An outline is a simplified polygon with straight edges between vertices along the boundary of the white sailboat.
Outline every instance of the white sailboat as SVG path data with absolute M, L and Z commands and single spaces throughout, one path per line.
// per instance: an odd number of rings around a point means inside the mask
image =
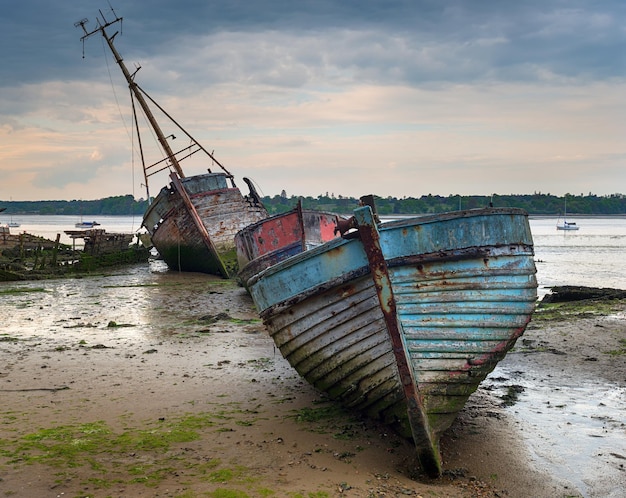
M 19 222 L 13 221 L 13 218 L 11 214 L 10 220 L 8 224 L 9 227 L 19 227 L 22 225 Z
M 12 227 L 17 228 L 15 227 L 19 227 L 22 225 L 18 222 L 14 222 L 13 219 L 12 215 L 11 214 L 10 220 L 7 225 L 8 227 Z M 0 212 L 5 210 L 7 208 L 2 208 L 4 209 L 0 209 Z M 12 203 L 12 196 L 10 199 Z
M 556 226 L 557 230 L 561 230 L 572 231 L 579 230 L 579 228 L 576 222 L 568 222 L 566 216 L 567 218 L 567 206 L 566 199 L 565 197 L 565 200 L 564 215 L 562 223 L 559 217 L 559 219 Z

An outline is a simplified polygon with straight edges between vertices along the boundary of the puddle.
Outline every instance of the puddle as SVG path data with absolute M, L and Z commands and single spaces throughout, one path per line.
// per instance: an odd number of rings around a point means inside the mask
M 572 496 L 595 497 L 622 497 L 626 486 L 626 388 L 608 383 L 569 383 L 559 376 L 532 371 L 532 380 L 525 372 L 500 364 L 487 380 L 486 384 L 494 395 L 502 399 L 507 411 L 520 426 L 523 439 L 537 467 L 564 482 L 569 482 L 569 488 L 577 492 Z
M 168 271 L 162 262 L 154 262 L 150 266 L 140 265 L 124 268 L 123 273 L 68 279 L 1 283 L 0 288 L 1 297 L 0 308 L 3 317 L 2 332 L 7 337 L 18 337 L 23 340 L 66 340 L 83 339 L 87 336 L 102 337 L 127 337 L 148 342 L 160 337 L 166 338 L 174 334 L 206 327 L 203 317 L 224 312 L 239 318 L 257 317 L 250 300 L 243 289 L 232 289 L 236 284 L 208 275 L 189 273 L 184 274 Z

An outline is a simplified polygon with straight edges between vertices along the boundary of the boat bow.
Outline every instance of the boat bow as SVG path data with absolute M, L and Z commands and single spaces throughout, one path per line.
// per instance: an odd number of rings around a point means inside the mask
M 380 243 L 380 237 L 371 207 L 365 206 L 356 210 L 354 216 L 359 235 L 369 263 L 370 273 L 375 286 L 378 299 L 385 323 L 387 332 L 392 345 L 399 376 L 407 406 L 407 414 L 412 436 L 418 451 L 418 458 L 423 469 L 431 476 L 439 476 L 441 472 L 441 462 L 438 441 L 432 432 L 424 407 L 424 401 L 412 371 L 406 345 L 403 339 L 402 325 L 398 318 L 395 298 L 385 258 Z

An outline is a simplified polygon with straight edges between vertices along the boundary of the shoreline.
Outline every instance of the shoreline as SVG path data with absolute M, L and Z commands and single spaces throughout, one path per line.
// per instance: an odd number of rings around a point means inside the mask
M 371 497 L 393 496 L 508 497 L 609 496 L 625 479 L 626 450 L 614 449 L 615 457 L 605 454 L 608 466 L 591 489 L 579 490 L 536 458 L 527 444 L 524 426 L 515 415 L 522 403 L 504 406 L 506 389 L 521 382 L 514 372 L 525 378 L 549 376 L 565 386 L 580 379 L 626 386 L 625 300 L 606 303 L 556 305 L 540 312 L 510 354 L 476 392 L 442 440 L 445 476 L 433 481 L 417 471 L 412 445 L 376 423 L 343 411 L 304 382 L 279 354 L 264 330 L 245 291 L 232 283 L 197 275 L 168 274 L 151 276 L 150 282 L 113 276 L 61 283 L 58 289 L 5 294 L 11 314 L 6 329 L 0 336 L 0 390 L 4 405 L 0 412 L 0 490 L 8 496 L 146 496 L 191 497 L 200 496 Z

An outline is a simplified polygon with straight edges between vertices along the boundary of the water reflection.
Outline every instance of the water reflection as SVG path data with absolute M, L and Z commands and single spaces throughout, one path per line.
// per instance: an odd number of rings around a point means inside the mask
M 151 262 L 150 265 L 143 264 L 126 267 L 110 275 L 25 282 L 0 283 L 2 298 L 0 308 L 4 317 L 3 333 L 24 338 L 49 337 L 61 332 L 77 336 L 110 334 L 114 332 L 128 336 L 139 335 L 149 336 L 172 327 L 184 320 L 181 315 L 201 313 L 206 306 L 206 299 L 210 292 L 206 287 L 216 279 L 208 275 L 171 273 L 162 262 Z
M 506 395 L 512 384 L 521 387 L 514 403 L 507 409 L 521 426 L 521 433 L 537 467 L 573 486 L 585 498 L 593 489 L 593 496 L 614 497 L 622 496 L 626 458 L 626 433 L 624 419 L 626 411 L 626 388 L 608 383 L 576 383 L 535 370 L 532 377 L 514 368 L 501 363 L 494 371 L 486 383 L 502 396 Z

